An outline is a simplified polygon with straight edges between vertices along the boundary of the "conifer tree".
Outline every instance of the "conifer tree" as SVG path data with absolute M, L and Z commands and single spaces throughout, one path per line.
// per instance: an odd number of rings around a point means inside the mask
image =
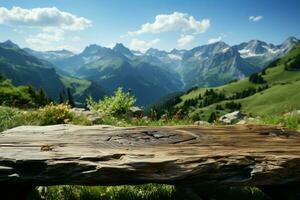
M 73 96 L 72 96 L 70 88 L 67 89 L 68 99 L 68 103 L 71 107 L 75 107 L 75 102 L 74 104 Z
M 214 112 L 212 112 L 208 120 L 208 122 L 212 123 L 213 122 L 217 119 L 216 113 Z

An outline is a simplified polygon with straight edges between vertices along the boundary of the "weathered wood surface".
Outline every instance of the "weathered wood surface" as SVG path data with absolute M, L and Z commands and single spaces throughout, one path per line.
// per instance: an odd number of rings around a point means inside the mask
M 203 127 L 194 126 L 180 127 L 145 127 L 117 128 L 109 126 L 90 126 L 56 125 L 52 126 L 38 127 L 31 126 L 15 128 L 0 134 L 0 184 L 22 184 L 43 185 L 66 184 L 97 185 L 108 185 L 146 183 L 152 182 L 178 184 L 182 183 L 213 184 L 231 184 L 264 185 L 296 183 L 300 181 L 300 137 L 299 133 L 273 126 L 239 125 L 233 126 Z

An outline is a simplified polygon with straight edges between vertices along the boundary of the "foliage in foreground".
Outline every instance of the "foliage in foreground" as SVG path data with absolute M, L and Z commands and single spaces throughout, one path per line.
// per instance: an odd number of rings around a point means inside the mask
M 135 106 L 136 98 L 129 92 L 123 92 L 122 88 L 118 88 L 115 92 L 113 96 L 108 97 L 104 97 L 104 99 L 99 101 L 100 102 L 95 102 L 92 98 L 88 98 L 87 101 L 88 106 L 94 113 L 102 118 L 104 124 L 118 126 L 151 126 L 174 125 L 183 125 L 192 124 L 191 120 L 165 114 L 162 118 L 158 119 L 156 113 L 154 115 L 150 113 L 149 117 L 145 117 L 141 116 L 137 117 L 127 116 L 127 112 L 131 107 Z
M 288 128 L 300 131 L 300 113 L 295 113 L 291 112 L 281 116 L 276 115 L 266 116 L 261 117 L 257 118 L 257 122 L 255 123 L 262 124 L 270 124 L 283 126 Z
M 119 118 L 125 115 L 127 110 L 131 107 L 135 105 L 136 99 L 133 95 L 130 94 L 130 92 L 123 92 L 122 88 L 119 88 L 115 91 L 114 96 L 105 96 L 103 100 L 99 100 L 99 102 L 95 102 L 91 97 L 87 99 L 87 103 L 89 108 L 93 111 L 97 113 L 102 117 L 106 118 L 107 117 L 117 117 Z
M 214 187 L 206 187 L 194 186 L 188 187 L 159 184 L 146 184 L 144 185 L 140 185 L 130 186 L 126 185 L 122 186 L 54 186 L 48 187 L 39 194 L 48 200 L 121 200 L 168 200 L 179 199 L 194 200 L 203 198 L 206 199 L 240 199 L 249 200 L 247 199 L 265 200 L 270 199 L 261 191 L 255 187 L 239 187 L 235 186 L 221 187 L 218 186 Z
M 43 106 L 49 103 L 50 103 L 51 100 L 47 97 L 45 93 L 42 89 L 36 90 L 33 87 L 29 86 L 21 86 L 15 87 L 17 86 L 12 85 L 11 81 L 6 79 L 0 74 L 0 105 L 4 105 L 17 107 L 24 108 L 29 108 Z
M 156 120 L 153 120 L 149 118 L 121 118 L 111 117 L 107 117 L 103 119 L 103 123 L 107 125 L 118 126 L 122 127 L 135 126 L 166 126 L 185 125 L 189 125 L 193 124 L 193 121 L 188 119 L 184 119 L 168 118 L 164 118 Z
M 85 116 L 81 115 L 75 115 L 71 110 L 69 105 L 63 104 L 56 105 L 50 104 L 42 108 L 27 110 L 23 110 L 15 108 L 0 106 L 0 132 L 14 127 L 25 125 L 50 125 L 68 123 L 86 125 L 91 125 L 91 123 Z

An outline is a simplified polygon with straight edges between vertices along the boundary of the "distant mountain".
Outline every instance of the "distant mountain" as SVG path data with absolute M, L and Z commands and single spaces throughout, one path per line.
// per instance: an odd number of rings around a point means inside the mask
M 135 57 L 134 56 L 134 54 L 126 47 L 121 43 L 117 43 L 113 48 L 114 51 L 123 55 L 129 58 Z
M 42 59 L 51 62 L 57 71 L 62 74 L 93 81 L 98 84 L 103 86 L 111 92 L 118 87 L 122 87 L 125 89 L 132 89 L 138 100 L 138 105 L 146 105 L 166 94 L 172 92 L 185 90 L 197 86 L 218 86 L 223 85 L 233 80 L 241 79 L 251 74 L 259 71 L 273 61 L 287 54 L 295 45 L 299 40 L 293 37 L 291 37 L 279 45 L 269 44 L 265 42 L 257 40 L 253 40 L 239 44 L 240 45 L 230 46 L 223 42 L 218 42 L 196 47 L 190 50 L 180 50 L 174 49 L 170 51 L 165 51 L 152 48 L 148 49 L 145 53 L 131 50 L 119 42 L 112 48 L 108 48 L 93 44 L 86 47 L 83 52 L 77 54 L 58 52 L 54 53 L 48 52 L 47 57 L 43 54 L 39 54 L 36 52 L 30 53 Z M 56 59 L 49 59 L 51 55 L 57 54 L 62 56 L 52 57 Z M 42 61 L 47 65 L 50 65 L 46 61 Z
M 98 46 L 100 45 L 93 44 L 88 46 L 87 46 L 82 53 L 72 56 L 68 58 L 53 62 L 54 65 L 57 66 L 57 69 L 62 70 L 68 73 L 73 76 L 82 77 L 86 76 L 86 74 L 81 74 L 81 72 L 79 72 L 85 70 L 81 67 L 87 65 L 88 65 L 99 60 L 106 60 L 107 63 L 114 62 L 120 58 L 125 60 L 128 58 L 127 57 L 109 48 Z
M 30 54 L 34 56 L 43 60 L 45 60 L 51 62 L 55 62 L 59 60 L 68 58 L 74 55 L 76 55 L 72 52 L 67 50 L 49 51 L 36 51 L 29 48 L 24 48 L 25 51 Z
M 59 93 L 69 87 L 74 90 L 75 97 L 73 98 L 77 101 L 85 102 L 84 96 L 91 95 L 96 97 L 100 97 L 106 94 L 102 88 L 96 84 L 92 83 L 91 81 L 81 80 L 59 75 L 54 68 L 54 65 L 46 61 L 40 59 L 32 55 L 26 51 L 18 47 L 19 46 L 10 41 L 5 42 L 0 44 L 0 73 L 4 75 L 6 78 L 11 79 L 13 84 L 17 86 L 24 85 L 30 85 L 36 88 L 42 88 L 50 98 L 58 101 Z M 68 78 L 68 82 L 64 81 Z
M 171 51 L 170 52 L 158 50 L 159 49 L 150 48 L 150 49 L 146 51 L 144 55 L 141 56 L 142 60 L 149 62 L 152 64 L 156 65 L 161 66 L 168 69 L 169 70 L 178 72 L 177 71 L 178 67 L 182 64 L 181 63 L 183 56 L 187 51 L 188 50 L 178 50 L 174 49 Z
M 241 57 L 251 64 L 256 66 L 262 69 L 272 61 L 281 57 L 288 53 L 295 45 L 295 44 L 300 41 L 296 38 L 294 37 L 288 37 L 282 44 L 278 45 L 268 44 L 265 42 L 257 40 L 250 40 L 252 41 L 242 43 L 232 47 L 239 51 Z
M 2 48 L 17 49 L 19 48 L 19 46 L 11 41 L 9 40 L 6 41 L 2 43 L 0 43 L 0 45 Z
M 85 79 L 92 80 L 113 92 L 118 87 L 122 87 L 126 90 L 132 90 L 133 94 L 135 94 L 137 98 L 137 103 L 140 105 L 147 105 L 164 95 L 171 92 L 179 90 L 181 85 L 178 75 L 169 72 L 168 70 L 144 61 L 135 56 L 128 48 L 121 44 L 117 44 L 113 49 L 103 47 L 96 45 L 91 45 L 85 48 L 83 52 L 79 54 L 55 63 L 60 69 L 74 76 Z
M 225 43 L 223 42 L 217 42 L 215 43 L 201 46 L 193 49 L 187 52 L 183 55 L 181 67 L 179 68 L 179 72 L 182 76 L 186 89 L 196 86 L 215 86 L 222 85 L 234 79 L 240 79 L 249 75 L 259 70 L 259 69 L 250 64 L 240 57 L 239 52 Z
M 287 54 L 266 67 L 263 71 L 256 74 L 261 77 L 262 77 L 264 81 L 259 83 L 256 83 L 247 78 L 229 83 L 219 87 L 211 87 L 207 88 L 203 87 L 194 88 L 188 91 L 183 95 L 173 97 L 173 99 L 166 98 L 159 102 L 157 108 L 161 110 L 173 110 L 175 114 L 177 110 L 184 110 L 184 114 L 195 120 L 208 120 L 213 112 L 217 118 L 231 111 L 239 110 L 252 116 L 278 115 L 300 109 L 300 105 L 299 101 L 300 95 L 299 91 L 300 85 L 300 43 L 298 42 Z M 172 100 L 176 97 L 177 101 Z
M 217 86 L 222 85 L 236 79 L 240 79 L 245 77 L 264 68 L 268 64 L 276 59 L 280 58 L 288 53 L 295 45 L 299 40 L 293 37 L 291 37 L 279 45 L 268 44 L 262 41 L 254 40 L 239 45 L 231 46 L 223 42 L 217 42 L 212 44 L 204 45 L 188 50 L 177 50 L 175 49 L 169 52 L 151 48 L 142 55 L 139 56 L 140 59 L 151 64 L 167 68 L 170 72 L 175 71 L 181 78 L 183 84 L 183 88 L 186 89 L 196 86 Z

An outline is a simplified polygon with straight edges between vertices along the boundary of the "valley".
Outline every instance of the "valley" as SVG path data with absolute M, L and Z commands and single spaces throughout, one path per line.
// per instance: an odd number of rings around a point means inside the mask
M 103 47 L 95 44 L 87 46 L 81 53 L 75 54 L 67 50 L 42 52 L 33 50 L 28 48 L 22 49 L 11 41 L 7 41 L 0 44 L 1 52 L 0 57 L 2 66 L 0 70 L 8 79 L 11 79 L 13 84 L 20 85 L 28 84 L 34 87 L 43 89 L 50 98 L 58 101 L 59 93 L 70 88 L 78 105 L 83 107 L 86 97 L 90 95 L 97 100 L 106 95 L 112 94 L 113 91 L 120 87 L 127 91 L 131 91 L 137 98 L 137 105 L 147 107 L 167 95 L 176 92 L 185 91 L 193 87 L 203 87 L 220 86 L 234 80 L 242 79 L 252 74 L 260 71 L 271 62 L 287 54 L 295 45 L 299 40 L 291 36 L 279 45 L 268 44 L 258 40 L 253 40 L 236 45 L 230 46 L 223 42 L 218 42 L 197 47 L 190 50 L 180 50 L 174 49 L 169 52 L 151 48 L 144 52 L 134 51 L 129 49 L 119 42 L 112 48 Z M 13 59 L 18 56 L 18 60 Z

